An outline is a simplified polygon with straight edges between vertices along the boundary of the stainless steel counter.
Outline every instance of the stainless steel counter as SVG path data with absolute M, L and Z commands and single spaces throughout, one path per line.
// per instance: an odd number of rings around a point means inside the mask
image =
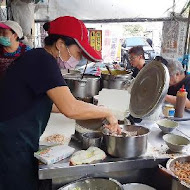
M 98 176 L 105 177 L 112 177 L 117 179 L 120 176 L 129 176 L 127 177 L 133 176 L 133 172 L 138 172 L 142 169 L 155 169 L 159 163 L 164 165 L 169 158 L 180 154 L 175 154 L 167 150 L 165 154 L 162 154 L 162 152 L 154 154 L 154 152 L 149 155 L 148 153 L 138 158 L 131 159 L 119 158 L 115 158 L 108 156 L 104 161 L 97 163 L 85 165 L 73 166 L 69 166 L 69 158 L 54 164 L 50 165 L 40 165 L 39 170 L 39 179 L 43 180 L 46 179 L 51 179 L 56 183 L 67 183 L 74 180 L 78 179 L 82 177 L 93 176 L 100 177 Z M 163 134 L 156 124 L 153 122 L 142 121 L 141 125 L 143 125 L 151 130 L 148 139 L 148 143 L 153 147 L 158 150 L 164 146 L 166 146 L 162 138 Z M 179 125 L 178 129 L 172 133 L 183 135 L 182 136 L 190 137 L 190 130 L 189 121 L 178 121 Z M 81 150 L 81 143 L 74 138 L 73 137 L 69 145 L 77 150 Z M 186 113 L 187 117 L 190 113 Z M 130 176 L 129 174 L 130 171 Z

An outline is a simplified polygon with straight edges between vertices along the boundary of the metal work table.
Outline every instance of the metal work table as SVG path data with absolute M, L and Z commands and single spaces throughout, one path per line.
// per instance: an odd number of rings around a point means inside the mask
M 150 156 L 146 154 L 140 157 L 132 159 L 118 158 L 114 158 L 109 156 L 103 161 L 97 163 L 74 166 L 69 166 L 69 158 L 63 160 L 57 163 L 50 165 L 40 165 L 39 170 L 39 180 L 51 179 L 52 184 L 58 184 L 55 189 L 62 184 L 62 185 L 80 178 L 91 176 L 96 177 L 111 177 L 117 179 L 121 182 L 125 183 L 134 181 L 135 182 L 143 180 L 142 182 L 146 181 L 148 176 L 151 177 L 153 170 L 158 172 L 157 168 L 158 164 L 165 164 L 170 157 L 175 156 L 175 154 L 168 151 L 168 154 L 163 155 L 159 157 Z M 153 122 L 142 121 L 140 124 L 150 129 L 150 133 L 148 139 L 148 143 L 155 147 L 158 149 L 165 144 L 162 138 L 163 134 L 156 124 Z M 181 135 L 186 137 L 190 137 L 190 130 L 189 121 L 179 121 L 179 127 L 173 133 Z M 81 150 L 81 143 L 74 138 L 73 137 L 69 145 L 77 150 Z M 186 117 L 190 114 L 186 112 L 184 117 Z M 149 179 L 146 184 L 151 183 Z M 161 189 L 166 187 L 160 187 Z M 143 179 L 142 174 L 144 177 Z

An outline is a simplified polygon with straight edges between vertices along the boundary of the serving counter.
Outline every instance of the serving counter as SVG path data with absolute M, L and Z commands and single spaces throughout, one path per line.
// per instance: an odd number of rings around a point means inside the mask
M 144 183 L 153 187 L 159 190 L 167 189 L 167 190 L 171 189 L 171 180 L 158 170 L 158 164 L 165 165 L 168 159 L 177 156 L 190 154 L 190 150 L 188 146 L 182 153 L 174 153 L 169 151 L 162 138 L 163 134 L 156 124 L 152 121 L 146 121 L 144 120 L 139 124 L 150 129 L 150 133 L 148 137 L 148 143 L 147 152 L 143 156 L 136 158 L 131 159 L 119 158 L 114 158 L 108 155 L 106 159 L 100 162 L 92 164 L 87 164 L 75 166 L 69 166 L 69 158 L 63 160 L 57 163 L 50 165 L 39 165 L 39 179 L 48 184 L 49 189 L 57 189 L 65 184 L 80 178 L 91 177 L 110 177 L 115 179 L 123 183 L 135 182 Z M 178 121 L 179 125 L 178 129 L 174 130 L 173 133 L 181 135 L 190 138 L 190 130 L 189 121 Z M 76 151 L 81 149 L 81 143 L 73 136 L 71 140 L 69 145 L 75 148 Z M 190 116 L 190 115 L 187 111 L 183 118 Z M 164 183 L 159 183 L 161 179 Z M 48 190 L 47 185 L 44 189 Z

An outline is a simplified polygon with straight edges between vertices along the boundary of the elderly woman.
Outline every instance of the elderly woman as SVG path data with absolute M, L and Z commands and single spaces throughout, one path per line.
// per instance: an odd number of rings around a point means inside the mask
M 6 71 L 6 70 L 11 63 L 17 58 L 27 51 L 31 49 L 30 47 L 22 43 L 20 40 L 23 39 L 23 34 L 21 26 L 16 22 L 14 21 L 8 20 L 4 22 L 0 22 L 0 78 L 2 78 Z
M 168 96 L 167 94 L 165 100 L 170 103 L 175 105 L 176 103 L 176 95 L 178 90 L 184 85 L 185 88 L 188 93 L 186 102 L 185 107 L 189 109 L 190 109 L 190 76 L 186 76 L 184 72 L 184 70 L 181 63 L 179 61 L 171 60 L 167 60 L 167 64 L 165 64 L 167 67 L 169 71 L 170 77 L 170 86 L 168 90 Z
M 66 116 L 73 119 L 77 119 L 86 120 L 84 119 L 106 118 L 109 123 L 108 128 L 114 132 L 120 132 L 117 120 L 110 110 L 80 101 L 74 98 L 61 74 L 58 64 L 61 61 L 68 65 L 77 64 L 80 59 L 82 54 L 89 59 L 96 62 L 101 60 L 101 56 L 97 54 L 93 48 L 89 45 L 88 41 L 87 30 L 83 22 L 73 17 L 66 16 L 60 17 L 46 24 L 45 27 L 49 34 L 45 40 L 45 47 L 28 51 L 24 55 L 19 58 L 8 68 L 7 73 L 1 81 L 0 86 L 1 91 L 0 96 L 0 143 L 1 147 L 0 156 L 0 166 L 1 170 L 0 177 L 0 189 L 38 190 L 38 162 L 34 157 L 34 152 L 38 150 L 39 144 L 39 137 L 43 132 L 48 122 L 53 102 L 59 111 Z

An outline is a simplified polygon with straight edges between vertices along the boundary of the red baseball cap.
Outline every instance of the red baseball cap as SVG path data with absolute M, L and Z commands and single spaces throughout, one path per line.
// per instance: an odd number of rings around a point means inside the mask
M 102 59 L 101 55 L 90 46 L 88 38 L 88 32 L 86 27 L 83 22 L 79 20 L 74 17 L 68 16 L 63 16 L 65 17 L 60 17 L 50 22 L 49 31 L 48 29 L 48 34 L 56 34 L 66 36 L 73 38 L 82 50 L 83 52 L 83 54 L 86 58 L 91 60 L 97 62 L 101 61 Z

